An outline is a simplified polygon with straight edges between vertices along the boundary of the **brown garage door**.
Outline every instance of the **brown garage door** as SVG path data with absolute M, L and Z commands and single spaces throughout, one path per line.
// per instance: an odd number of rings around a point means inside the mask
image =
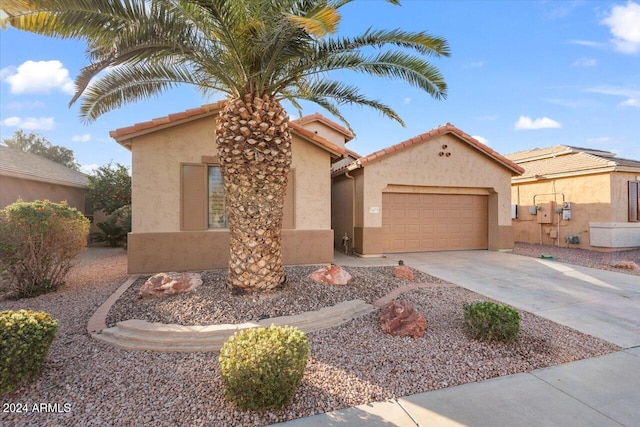
M 488 227 L 487 196 L 479 195 L 459 195 L 392 193 L 383 193 L 382 206 L 383 251 L 387 253 L 415 251 L 428 251 L 478 249 L 488 249 Z

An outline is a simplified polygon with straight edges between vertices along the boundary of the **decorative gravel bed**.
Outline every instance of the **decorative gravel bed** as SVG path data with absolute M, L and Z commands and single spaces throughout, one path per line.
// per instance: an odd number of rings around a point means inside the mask
M 266 317 L 294 315 L 327 307 L 349 300 L 360 299 L 370 303 L 408 282 L 393 276 L 393 267 L 345 268 L 353 276 L 348 286 L 330 286 L 312 281 L 307 276 L 319 266 L 286 267 L 287 281 L 281 289 L 259 294 L 234 295 L 226 286 L 226 270 L 218 270 L 202 272 L 203 284 L 194 292 L 178 295 L 168 298 L 139 298 L 138 294 L 147 277 L 139 278 L 122 296 L 111 309 L 107 318 L 107 326 L 113 326 L 116 322 L 131 319 L 146 320 L 150 322 L 170 323 L 184 325 L 201 325 L 231 323 L 239 323 L 259 320 Z M 415 271 L 415 281 L 423 283 L 447 283 L 440 279 L 421 272 Z
M 311 350 L 311 358 L 302 383 L 290 405 L 283 410 L 260 413 L 236 411 L 233 405 L 225 402 L 215 353 L 167 353 L 126 351 L 91 339 L 86 332 L 86 322 L 93 312 L 125 279 L 126 260 L 123 253 L 114 253 L 97 260 L 89 260 L 74 270 L 67 286 L 55 293 L 21 301 L 0 300 L 0 310 L 26 308 L 48 311 L 60 321 L 60 331 L 41 374 L 15 391 L 0 397 L 4 406 L 20 404 L 30 408 L 28 413 L 0 412 L 0 426 L 153 425 L 260 426 L 342 408 L 515 373 L 608 353 L 620 349 L 610 344 L 522 311 L 520 339 L 516 344 L 479 343 L 464 334 L 462 304 L 487 299 L 460 287 L 432 287 L 414 290 L 403 295 L 426 317 L 428 326 L 425 338 L 417 339 L 392 337 L 381 333 L 375 312 L 340 326 L 308 334 Z M 311 309 L 332 304 L 342 298 L 360 297 L 370 302 L 398 285 L 385 268 L 347 268 L 354 276 L 354 284 L 344 288 L 314 288 L 302 276 L 311 269 L 297 268 L 291 271 L 285 290 L 291 308 L 281 302 L 277 293 L 265 297 L 239 296 L 252 302 L 199 303 L 202 311 L 218 311 L 217 318 L 227 321 L 247 319 L 241 312 L 248 306 L 250 318 L 257 313 L 275 315 L 290 310 Z M 169 305 L 161 304 L 164 312 L 158 316 L 192 321 L 198 315 L 185 315 L 187 302 L 179 302 L 179 297 Z M 57 413 L 31 412 L 33 404 L 59 404 Z M 216 289 L 212 295 L 224 295 L 224 290 Z M 211 279 L 223 273 L 210 271 Z M 433 280 L 427 276 L 417 276 L 421 280 Z M 151 305 L 139 312 L 148 313 Z
M 543 255 L 549 255 L 553 256 L 555 260 L 565 263 L 587 267 L 619 272 L 627 274 L 640 275 L 640 270 L 617 268 L 613 266 L 618 263 L 627 261 L 631 261 L 640 267 L 640 249 L 610 252 L 604 252 L 574 248 L 561 247 L 518 242 L 516 242 L 513 252 L 514 254 L 540 258 Z

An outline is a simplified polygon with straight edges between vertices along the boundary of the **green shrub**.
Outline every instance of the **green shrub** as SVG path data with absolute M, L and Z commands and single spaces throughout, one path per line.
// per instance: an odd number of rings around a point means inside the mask
M 309 347 L 305 334 L 295 327 L 280 327 L 272 325 L 268 328 L 252 328 L 237 332 L 224 343 L 219 356 L 221 376 L 224 384 L 226 399 L 235 402 L 241 410 L 262 410 L 272 408 L 281 408 L 289 403 L 301 381 L 309 358 Z
M 17 311 L 0 311 L 0 394 L 14 389 L 19 383 L 24 378 L 37 373 L 45 360 L 58 329 L 58 322 L 46 313 L 27 310 Z
M 24 202 L 20 200 L 0 211 L 0 271 L 3 271 L 9 282 L 8 288 L 14 292 L 16 297 L 30 297 L 55 290 L 64 283 L 64 279 L 71 266 L 71 260 L 85 248 L 90 222 L 77 210 L 68 206 L 63 202 L 59 204 L 47 201 Z
M 479 302 L 474 304 L 465 305 L 463 309 L 466 327 L 473 338 L 481 340 L 497 340 L 507 342 L 516 341 L 519 330 L 520 314 L 514 309 L 505 305 L 501 305 L 491 302 Z
M 127 236 L 131 229 L 131 205 L 126 205 L 116 210 L 104 220 L 106 221 L 95 224 L 101 230 L 90 234 L 90 238 L 92 242 L 107 243 L 113 247 L 117 246 L 124 243 L 126 247 Z

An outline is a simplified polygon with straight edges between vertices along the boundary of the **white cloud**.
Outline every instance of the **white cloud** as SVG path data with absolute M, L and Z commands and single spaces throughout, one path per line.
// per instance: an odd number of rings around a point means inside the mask
M 40 109 L 45 107 L 44 103 L 40 101 L 27 101 L 23 102 L 11 102 L 2 107 L 9 110 Z
M 610 15 L 600 23 L 609 26 L 611 34 L 615 37 L 611 40 L 619 52 L 631 54 L 640 52 L 640 4 L 636 3 L 632 1 L 628 1 L 626 5 L 617 5 L 612 7 Z
M 0 72 L 3 81 L 11 85 L 11 93 L 15 94 L 36 93 L 49 93 L 53 91 L 59 91 L 70 94 L 73 94 L 75 90 L 73 82 L 69 76 L 69 72 L 59 60 L 41 61 L 36 62 L 29 60 L 20 65 L 17 69 L 12 67 L 7 67 Z
M 619 104 L 619 106 L 626 107 L 633 107 L 640 108 L 640 99 L 634 98 L 630 98 L 626 100 Z
M 72 141 L 77 142 L 87 142 L 91 139 L 91 135 L 89 134 L 83 134 L 81 135 L 74 135 L 71 139 Z
M 488 145 L 488 141 L 485 137 L 475 135 L 471 137 L 473 138 L 485 145 Z
M 530 117 L 524 116 L 520 116 L 514 127 L 515 130 L 534 130 L 550 128 L 561 128 L 561 124 L 556 121 L 546 117 L 535 119 L 532 120 Z
M 52 130 L 55 126 L 55 122 L 53 117 L 43 117 L 37 118 L 31 117 L 23 118 L 15 116 L 4 119 L 0 123 L 3 126 L 12 127 L 16 127 L 28 130 Z
M 80 171 L 86 174 L 90 174 L 94 171 L 100 167 L 100 165 L 96 164 L 90 164 L 88 165 L 84 165 L 80 166 Z
M 593 67 L 597 65 L 597 60 L 592 58 L 580 58 L 575 61 L 572 64 L 573 67 Z
M 486 61 L 475 61 L 468 64 L 467 64 L 466 68 L 482 68 L 485 64 L 486 66 Z
M 622 87 L 608 86 L 600 86 L 587 89 L 586 88 L 586 92 L 596 93 L 613 96 L 618 96 L 627 98 L 626 100 L 618 104 L 618 106 L 623 107 L 639 107 L 640 99 L 640 90 L 636 90 Z
M 568 43 L 570 44 L 574 44 L 588 47 L 597 48 L 601 48 L 605 47 L 605 44 L 603 43 L 593 41 L 585 40 L 569 40 Z
M 407 97 L 403 99 L 404 103 L 405 104 L 409 104 L 411 102 L 411 98 Z

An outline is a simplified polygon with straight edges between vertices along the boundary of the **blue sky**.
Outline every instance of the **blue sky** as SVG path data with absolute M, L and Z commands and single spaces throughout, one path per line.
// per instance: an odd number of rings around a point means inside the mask
M 357 34 L 369 27 L 423 30 L 448 39 L 452 57 L 432 60 L 444 75 L 449 87 L 448 99 L 438 101 L 402 82 L 382 80 L 344 72 L 339 78 L 359 85 L 370 97 L 384 101 L 395 109 L 406 122 L 406 129 L 372 110 L 345 106 L 343 111 L 357 135 L 348 148 L 365 155 L 449 122 L 503 154 L 530 148 L 566 144 L 614 151 L 621 157 L 640 159 L 640 1 L 632 1 L 404 1 L 400 8 L 381 1 L 361 0 L 343 7 L 340 33 Z M 104 115 L 88 126 L 79 118 L 78 105 L 67 108 L 73 89 L 72 81 L 86 62 L 83 45 L 79 42 L 55 40 L 10 29 L 0 31 L 0 138 L 10 138 L 17 129 L 40 134 L 53 143 L 71 148 L 85 171 L 112 161 L 130 166 L 130 153 L 109 137 L 108 131 L 219 100 L 215 98 L 205 99 L 192 88 L 184 87 L 170 91 L 158 98 L 134 104 Z M 303 114 L 320 113 L 331 116 L 316 105 L 305 104 Z M 297 112 L 290 108 L 291 117 L 297 117 Z

